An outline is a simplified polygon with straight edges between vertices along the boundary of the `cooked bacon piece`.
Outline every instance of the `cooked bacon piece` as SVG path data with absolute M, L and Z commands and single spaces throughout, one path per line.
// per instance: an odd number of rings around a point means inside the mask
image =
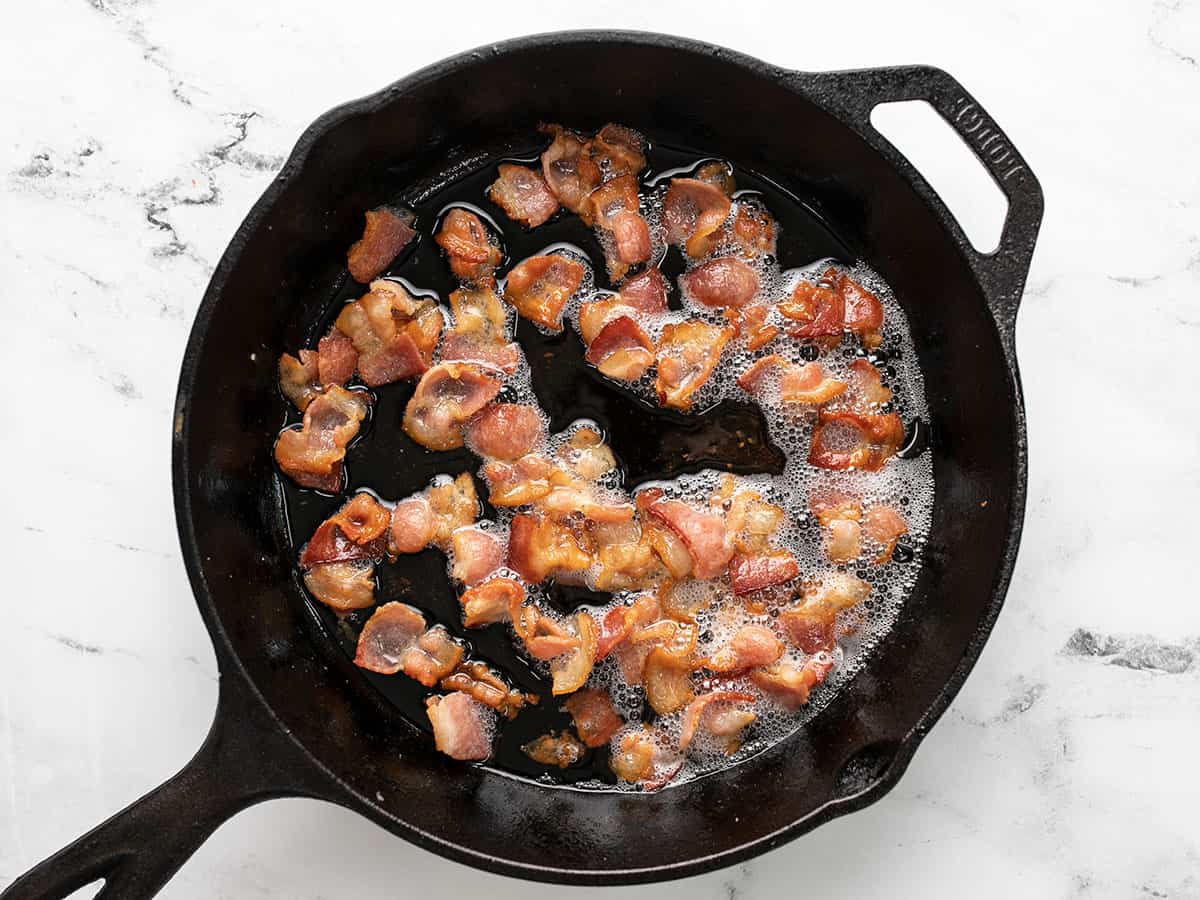
M 795 578 L 798 573 L 798 564 L 794 556 L 788 551 L 779 551 L 774 553 L 752 556 L 737 554 L 730 560 L 729 569 L 734 595 L 742 596 L 766 588 L 786 583 Z
M 837 276 L 837 284 L 844 306 L 844 324 L 846 329 L 860 336 L 864 347 L 874 349 L 882 342 L 881 331 L 884 319 L 883 307 L 877 297 L 844 273 Z M 829 269 L 824 276 L 829 278 L 835 270 Z
M 659 618 L 659 605 L 657 597 L 649 592 L 638 595 L 629 606 L 618 606 L 608 612 L 602 621 L 597 640 L 597 662 L 607 658 L 615 648 L 626 640 L 634 630 L 649 624 Z
M 734 549 L 722 517 L 695 509 L 682 501 L 663 498 L 661 490 L 651 489 L 637 494 L 638 507 L 673 531 L 685 544 L 692 558 L 692 574 L 699 579 L 711 579 L 723 573 L 733 554 Z
M 446 255 L 453 274 L 464 281 L 479 281 L 490 277 L 503 258 L 502 251 L 478 214 L 462 208 L 457 207 L 450 210 L 445 217 L 435 239 Z
M 533 503 L 549 494 L 552 488 L 550 479 L 555 471 L 554 465 L 545 457 L 535 454 L 529 454 L 511 463 L 494 461 L 486 464 L 482 470 L 489 487 L 489 500 L 494 507 L 511 507 L 527 505 Z
M 721 257 L 704 263 L 681 277 L 679 281 L 689 295 L 702 304 L 712 307 L 742 307 L 753 299 L 759 288 L 759 275 L 746 263 L 736 257 Z
M 498 168 L 498 177 L 488 190 L 489 199 L 504 210 L 509 217 L 529 228 L 540 226 L 550 219 L 559 208 L 558 200 L 548 187 L 542 174 L 527 167 L 503 162 Z
M 453 563 L 451 569 L 451 577 L 468 586 L 476 584 L 494 572 L 504 564 L 505 558 L 504 541 L 493 532 L 474 527 L 460 527 L 452 532 L 451 541 Z
M 465 286 L 451 293 L 449 299 L 453 317 L 453 326 L 446 331 L 441 345 L 441 360 L 475 362 L 496 368 L 511 375 L 520 364 L 521 352 L 517 344 L 509 341 L 507 333 L 507 316 L 504 305 L 495 292 L 494 281 Z
M 726 474 L 721 477 L 717 489 L 710 498 L 710 507 L 724 509 L 727 532 L 731 535 L 736 552 L 745 555 L 761 555 L 771 552 L 769 539 L 787 516 L 781 507 L 765 502 L 757 492 L 749 490 L 738 490 L 733 477 Z
M 394 554 L 417 553 L 426 547 L 433 538 L 435 524 L 433 510 L 426 496 L 417 495 L 398 502 L 392 510 L 389 549 Z
M 529 655 L 536 659 L 548 661 L 574 650 L 580 645 L 580 640 L 552 618 L 541 613 L 536 604 L 510 606 L 509 612 L 515 633 L 522 642 Z
M 748 258 L 775 254 L 778 229 L 773 217 L 762 202 L 756 199 L 744 197 L 738 200 L 738 206 L 732 225 L 733 238 L 741 248 L 743 255 Z
M 525 601 L 525 590 L 521 583 L 512 578 L 498 577 L 487 580 L 468 589 L 458 598 L 464 613 L 463 624 L 467 628 L 481 627 L 489 624 L 509 621 L 511 609 L 518 607 Z
M 720 240 L 720 230 L 729 214 L 731 206 L 729 195 L 719 186 L 698 178 L 672 178 L 665 196 L 663 213 L 666 226 L 666 239 L 668 243 L 684 246 L 689 257 L 701 258 L 713 250 Z
M 775 353 L 755 360 L 738 379 L 738 385 L 748 393 L 761 395 L 763 391 L 771 387 L 777 387 L 780 400 L 784 402 L 817 405 L 825 403 L 845 392 L 847 385 L 832 378 L 818 362 L 811 362 L 801 366 L 790 362 Z
M 563 707 L 572 717 L 576 731 L 584 744 L 590 748 L 596 748 L 606 745 L 625 722 L 616 711 L 607 692 L 599 689 L 589 688 L 580 690 L 564 701 Z
M 615 523 L 591 523 L 591 533 L 596 549 L 595 556 L 596 564 L 591 573 L 588 584 L 593 590 L 606 591 L 629 590 L 648 586 L 662 579 L 665 574 L 663 567 L 644 531 L 635 520 Z
M 469 363 L 444 362 L 430 368 L 421 378 L 406 408 L 403 423 L 404 431 L 419 444 L 433 450 L 454 449 L 463 445 L 462 425 L 496 397 L 501 387 L 501 381 L 497 372 Z
M 584 266 L 576 260 L 556 254 L 528 257 L 511 270 L 505 284 L 504 299 L 518 310 L 520 315 L 549 330 L 558 331 L 562 329 L 561 313 L 569 298 L 579 288 L 585 273 Z
M 723 160 L 712 160 L 699 166 L 694 173 L 694 179 L 709 184 L 717 188 L 727 197 L 732 197 L 736 189 L 736 182 L 731 164 Z
M 756 718 L 753 712 L 742 710 L 743 715 L 734 719 L 728 718 L 720 719 L 713 714 L 719 711 L 711 707 L 715 704 L 752 703 L 757 699 L 753 694 L 737 691 L 719 690 L 700 695 L 690 702 L 683 716 L 679 744 L 680 752 L 686 751 L 692 742 L 698 729 L 703 726 L 718 736 L 726 737 L 734 735 Z M 736 727 L 732 727 L 738 722 L 742 723 Z M 709 727 L 716 725 L 716 731 Z
M 891 401 L 893 395 L 891 390 L 883 386 L 880 373 L 876 367 L 866 360 L 860 358 L 854 360 L 850 365 L 852 384 L 852 391 L 857 402 L 871 406 L 880 405 Z
M 286 353 L 280 356 L 278 364 L 278 375 L 280 390 L 289 401 L 300 410 L 304 411 L 312 400 L 321 393 L 321 385 L 319 379 L 319 360 L 318 353 L 305 349 L 298 351 L 298 358 Z
M 606 524 L 627 522 L 633 519 L 635 511 L 633 505 L 622 500 L 611 499 L 602 495 L 598 496 L 593 486 L 577 483 L 552 486 L 551 491 L 537 504 L 543 509 L 564 519 L 576 513 L 580 514 L 591 524 L 601 523 Z
M 591 344 L 607 322 L 622 315 L 635 316 L 637 312 L 624 303 L 619 295 L 611 295 L 601 299 L 589 301 L 580 305 L 578 327 L 579 334 L 585 346 Z
M 789 300 L 780 303 L 778 307 L 780 314 L 795 323 L 786 329 L 792 337 L 821 339 L 825 343 L 835 343 L 843 332 L 844 304 L 841 294 L 828 282 L 823 279 L 815 284 L 804 280 L 797 284 Z
M 579 762 L 586 753 L 584 746 L 575 737 L 564 731 L 557 734 L 553 732 L 539 737 L 521 747 L 522 752 L 533 761 L 541 765 L 566 768 Z
M 654 647 L 646 657 L 642 673 L 642 680 L 646 689 L 647 700 L 658 715 L 668 715 L 682 709 L 690 703 L 694 696 L 690 678 L 691 660 L 685 660 L 661 647 Z
M 610 122 L 602 128 L 582 148 L 578 168 L 587 182 L 598 183 L 625 175 L 637 176 L 647 165 L 644 153 L 645 143 L 643 136 L 630 128 Z
M 650 339 L 634 320 L 626 316 L 621 316 L 606 323 L 589 346 L 584 358 L 597 367 L 602 374 L 618 380 L 634 381 L 641 377 L 654 361 L 654 346 Z
M 690 408 L 693 395 L 709 379 L 719 360 L 723 350 L 733 333 L 731 328 L 714 325 L 695 319 L 679 323 L 672 323 L 664 327 L 656 349 L 656 391 L 660 404 L 677 409 L 686 410 Z
M 861 551 L 861 527 L 859 523 L 862 513 L 861 507 L 858 501 L 835 494 L 813 498 L 811 505 L 814 514 L 822 527 L 826 531 L 825 550 L 826 555 L 832 562 L 843 563 L 857 559 Z
M 304 574 L 304 584 L 311 594 L 319 601 L 340 614 L 374 605 L 374 565 L 364 561 L 348 561 L 316 565 Z
M 444 322 L 438 305 L 428 298 L 414 298 L 397 282 L 378 280 L 371 283 L 369 292 L 360 299 L 346 305 L 337 318 L 336 329 L 350 338 L 357 353 L 357 368 L 364 382 L 373 387 L 418 376 L 429 367 Z
M 426 699 L 427 712 L 432 726 L 437 749 L 452 758 L 465 761 L 484 760 L 491 754 L 491 729 L 485 707 L 467 693 L 457 691 L 444 696 L 432 696 Z
M 743 626 L 735 633 L 730 642 L 708 658 L 704 664 L 710 670 L 723 673 L 772 664 L 783 654 L 785 646 L 768 627 L 751 624 Z
M 666 311 L 668 307 L 667 300 L 668 285 L 660 270 L 656 267 L 650 267 L 623 283 L 619 296 L 622 303 L 636 310 L 652 314 Z
M 487 367 L 496 369 L 506 374 L 512 374 L 520 366 L 521 352 L 518 343 L 505 341 L 493 342 L 484 342 L 465 336 L 454 331 L 448 331 L 444 336 L 441 349 L 441 361 L 450 361 L 474 363 Z
M 402 666 L 404 674 L 427 687 L 432 687 L 455 670 L 461 661 L 464 653 L 463 647 L 452 638 L 443 626 L 435 625 L 419 637 L 413 645 L 403 653 Z
M 379 607 L 366 622 L 359 637 L 354 661 L 357 666 L 381 674 L 389 675 L 400 672 L 404 667 L 405 655 L 426 631 L 426 621 L 419 611 L 404 603 L 390 602 Z
M 557 458 L 575 475 L 586 480 L 594 481 L 616 468 L 616 460 L 611 450 L 604 442 L 600 433 L 591 427 L 580 427 L 573 432 L 568 441 L 557 450 Z
M 318 342 L 318 372 L 320 383 L 324 385 L 332 384 L 343 385 L 353 377 L 357 366 L 358 354 L 350 337 L 342 332 L 335 326 Z
M 574 619 L 578 645 L 566 654 L 558 656 L 551 660 L 550 666 L 552 678 L 552 693 L 557 696 L 573 693 L 585 684 L 593 669 L 597 650 L 597 630 L 594 619 L 587 612 L 578 612 Z
M 827 526 L 837 520 L 848 520 L 859 521 L 862 513 L 860 501 L 835 492 L 814 496 L 811 501 L 811 508 L 820 525 Z
M 459 691 L 467 694 L 486 706 L 502 713 L 509 719 L 514 718 L 521 709 L 528 705 L 535 705 L 540 701 L 536 695 L 526 694 L 511 688 L 482 662 L 469 661 L 461 663 L 455 671 L 441 680 L 440 687 L 447 691 Z
M 637 179 L 631 175 L 621 175 L 607 182 L 592 192 L 588 199 L 591 220 L 601 234 L 610 279 L 615 282 L 623 279 L 630 266 L 647 261 L 651 252 L 651 239 L 648 225 L 641 215 Z
M 808 594 L 800 605 L 784 611 L 779 615 L 779 621 L 790 640 L 801 649 L 808 653 L 831 649 L 835 640 L 834 630 L 836 615 L 840 611 L 854 607 L 867 598 L 871 589 L 871 584 L 846 573 L 836 572 L 826 577 L 823 583 Z
M 612 753 L 610 759 L 610 767 L 620 780 L 632 783 L 644 782 L 654 774 L 655 743 L 652 737 L 644 732 L 629 732 L 622 736 L 618 747 Z
M 903 424 L 896 413 L 880 414 L 862 414 L 846 411 L 834 411 L 823 408 L 818 412 L 818 422 L 814 429 L 808 460 L 809 464 L 832 470 L 861 469 L 873 472 L 881 469 L 898 450 L 904 439 Z
M 872 541 L 881 546 L 881 550 L 874 560 L 875 564 L 883 564 L 890 560 L 900 536 L 907 533 L 909 529 L 904 519 L 894 508 L 884 505 L 876 505 L 866 510 L 862 526 L 863 530 Z
M 536 584 L 553 574 L 558 575 L 583 572 L 592 564 L 592 555 L 580 544 L 576 532 L 549 517 L 537 514 L 521 514 L 514 517 L 510 526 L 508 565 L 529 583 Z
M 427 490 L 426 495 L 432 512 L 433 530 L 429 542 L 444 550 L 451 548 L 453 535 L 457 530 L 473 523 L 479 512 L 479 504 L 473 480 L 465 471 L 452 480 L 444 479 Z
M 545 435 L 545 424 L 537 408 L 527 405 L 508 403 L 494 403 L 486 407 L 469 422 L 465 429 L 466 444 L 478 455 L 504 461 L 516 460 L 530 453 L 543 442 Z
M 319 526 L 301 553 L 299 560 L 301 567 L 307 569 L 315 565 L 359 559 L 380 558 L 386 554 L 387 538 L 386 534 L 390 520 L 390 512 L 369 493 L 360 492 L 344 504 L 337 513 L 326 520 Z
M 692 555 L 684 541 L 671 529 L 647 521 L 643 529 L 649 544 L 672 578 L 677 580 L 687 578 L 692 574 L 693 564 Z
M 770 310 L 764 306 L 748 306 L 740 309 L 730 308 L 726 310 L 726 316 L 733 314 L 736 320 L 734 326 L 738 334 L 745 339 L 747 348 L 752 351 L 758 350 L 772 342 L 780 333 L 779 327 L 766 321 Z
M 350 247 L 347 255 L 348 267 L 353 278 L 360 283 L 368 283 L 384 271 L 417 234 L 414 229 L 415 217 L 411 211 L 381 206 L 373 210 L 367 211 L 365 215 L 366 221 L 362 238 Z
M 801 666 L 796 666 L 790 663 L 778 663 L 773 666 L 752 671 L 750 677 L 753 683 L 764 692 L 773 697 L 787 709 L 797 709 L 807 703 L 812 689 L 824 681 L 834 664 L 833 658 L 826 651 L 820 651 Z
M 357 435 L 360 424 L 367 414 L 370 402 L 369 395 L 334 385 L 312 400 L 305 410 L 301 428 L 284 430 L 278 437 L 274 450 L 275 459 L 284 473 L 302 486 L 335 493 L 343 488 L 343 462 L 348 444 Z
M 580 159 L 585 143 L 580 136 L 555 124 L 539 125 L 539 130 L 553 137 L 551 145 L 541 155 L 542 172 L 547 185 L 563 207 L 577 214 L 585 212 L 587 196 L 599 183 L 600 177 L 594 165 L 586 163 L 581 170 Z

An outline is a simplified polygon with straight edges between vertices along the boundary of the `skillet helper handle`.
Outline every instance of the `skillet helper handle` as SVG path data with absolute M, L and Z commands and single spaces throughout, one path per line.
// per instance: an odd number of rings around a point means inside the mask
M 217 714 L 206 740 L 193 759 L 172 778 L 23 875 L 0 894 L 0 900 L 58 900 L 100 878 L 106 883 L 96 895 L 97 900 L 143 900 L 154 896 L 197 849 L 224 822 L 243 809 L 268 798 L 283 796 L 317 796 L 315 767 L 304 761 L 292 741 L 273 723 L 258 700 L 232 676 L 222 675 Z

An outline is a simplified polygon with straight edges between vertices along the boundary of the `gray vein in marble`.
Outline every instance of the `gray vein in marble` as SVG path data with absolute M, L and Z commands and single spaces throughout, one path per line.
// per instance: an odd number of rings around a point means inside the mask
M 132 15 L 128 15 L 121 9 L 135 9 L 140 5 L 139 0 L 87 0 L 88 5 L 101 14 L 114 21 L 121 29 L 125 35 L 140 51 L 144 60 L 162 71 L 167 78 L 172 97 L 186 106 L 193 106 L 193 101 L 184 91 L 207 93 L 194 85 L 189 84 L 176 74 L 162 52 L 162 48 L 152 42 L 146 37 L 143 23 Z
M 1185 53 L 1169 43 L 1161 34 L 1162 30 L 1169 29 L 1170 21 L 1183 6 L 1183 0 L 1156 0 L 1153 6 L 1153 20 L 1147 31 L 1148 37 L 1153 46 L 1180 61 L 1194 68 L 1200 69 L 1200 63 L 1195 56 Z
M 1115 283 L 1135 288 L 1141 288 L 1157 282 L 1161 280 L 1163 276 L 1160 274 L 1142 277 L 1126 275 L 1106 275 L 1107 279 Z
M 1196 659 L 1198 642 L 1194 640 L 1184 643 L 1173 643 L 1162 641 L 1147 635 L 1110 635 L 1079 628 L 1072 633 L 1062 650 L 1063 655 L 1103 659 L 1107 664 L 1126 668 L 1174 674 L 1182 674 L 1192 669 Z

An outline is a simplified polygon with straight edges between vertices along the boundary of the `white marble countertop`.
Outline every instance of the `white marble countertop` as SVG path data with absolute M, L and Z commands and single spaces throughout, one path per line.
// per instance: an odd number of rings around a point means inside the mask
M 189 591 L 177 543 L 170 490 L 169 432 L 177 372 L 191 320 L 215 260 L 304 127 L 322 111 L 453 52 L 517 34 L 571 27 L 622 27 L 680 32 L 798 68 L 827 69 L 923 61 L 950 70 L 980 99 L 1023 151 L 1047 192 L 1047 215 L 1018 329 L 1031 432 L 1030 500 L 1024 540 L 1007 606 L 975 671 L 896 789 L 878 804 L 745 865 L 672 885 L 621 889 L 626 897 L 902 896 L 940 897 L 1200 897 L 1200 657 L 1200 592 L 1189 562 L 1200 494 L 1200 433 L 1193 344 L 1200 335 L 1200 5 L 1194 0 L 1050 3 L 838 3 L 782 13 L 764 2 L 604 4 L 432 4 L 131 0 L 51 0 L 7 9 L 0 53 L 0 280 L 5 318 L 0 357 L 37 391 L 6 391 L 0 401 L 0 540 L 7 571 L 0 636 L 0 885 L 172 774 L 202 742 L 216 699 L 214 656 Z M 164 890 L 172 898 L 451 896 L 528 897 L 529 886 L 443 861 L 334 806 L 291 799 L 259 805 L 224 825 Z

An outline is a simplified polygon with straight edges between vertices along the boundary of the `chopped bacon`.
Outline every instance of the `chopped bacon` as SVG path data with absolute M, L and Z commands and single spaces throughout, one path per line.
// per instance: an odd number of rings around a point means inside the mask
M 833 657 L 824 651 L 820 651 L 801 666 L 788 663 L 778 663 L 771 667 L 754 670 L 750 674 L 751 681 L 761 690 L 773 697 L 787 709 L 797 709 L 807 703 L 812 689 L 824 681 L 834 664 Z
M 846 411 L 835 411 L 823 408 L 818 412 L 818 422 L 814 429 L 808 460 L 809 464 L 832 470 L 861 469 L 873 472 L 881 469 L 898 450 L 904 439 L 903 424 L 896 413 L 878 414 L 862 414 Z
M 419 376 L 429 367 L 443 324 L 442 315 L 436 303 L 429 298 L 415 299 L 397 282 L 378 280 L 371 283 L 369 292 L 360 299 L 346 305 L 337 318 L 336 328 L 351 339 L 357 355 L 357 368 L 364 382 L 372 387 Z
M 528 705 L 536 705 L 539 701 L 538 696 L 521 692 L 508 686 L 496 673 L 490 670 L 486 664 L 478 661 L 468 661 L 460 664 L 455 671 L 442 679 L 439 686 L 442 690 L 463 692 L 488 707 L 502 713 L 509 719 L 514 718 L 521 709 Z
M 643 732 L 629 732 L 622 736 L 618 746 L 613 751 L 610 758 L 610 766 L 619 779 L 631 783 L 644 782 L 654 774 L 655 743 L 649 735 Z
M 669 324 L 664 327 L 656 349 L 656 391 L 660 404 L 685 411 L 690 408 L 693 395 L 709 379 L 719 360 L 723 350 L 733 333 L 731 328 L 714 325 L 695 319 Z
M 340 614 L 374 605 L 374 566 L 367 561 L 348 561 L 316 565 L 304 574 L 304 583 L 309 592 L 319 601 Z
M 605 659 L 632 634 L 634 630 L 649 624 L 659 618 L 659 603 L 655 594 L 645 593 L 638 596 L 631 605 L 617 607 L 609 611 L 602 621 L 597 641 L 597 661 Z
M 738 202 L 738 207 L 732 225 L 732 232 L 734 239 L 741 248 L 744 256 L 751 258 L 762 255 L 772 255 L 776 252 L 777 226 L 769 211 L 761 202 L 755 199 L 743 197 Z
M 844 303 L 842 297 L 828 282 L 823 280 L 815 284 L 804 280 L 797 284 L 789 300 L 780 303 L 778 307 L 780 314 L 794 323 L 787 330 L 791 336 L 801 338 L 817 338 L 829 343 L 843 333 Z
M 703 725 L 708 724 L 715 718 L 712 714 L 717 710 L 709 708 L 714 704 L 725 704 L 754 702 L 757 698 L 752 694 L 738 691 L 720 690 L 700 695 L 689 703 L 683 715 L 679 744 L 680 752 L 686 751 L 692 742 L 698 729 Z M 742 724 L 731 732 L 739 731 L 755 719 L 754 713 L 749 713 L 749 719 L 742 717 Z M 713 732 L 721 736 L 730 736 L 729 728 L 719 725 L 717 730 Z
M 784 402 L 816 405 L 826 403 L 846 391 L 846 384 L 832 378 L 818 362 L 811 362 L 801 366 L 790 362 L 775 353 L 756 360 L 738 379 L 738 385 L 749 394 L 760 394 L 769 386 L 777 386 L 780 400 Z
M 774 553 L 752 556 L 737 554 L 730 560 L 729 569 L 734 595 L 742 596 L 769 587 L 786 583 L 795 578 L 798 573 L 798 563 L 793 555 L 786 551 L 779 551 Z
M 307 349 L 303 349 L 298 352 L 298 358 L 287 353 L 281 355 L 278 362 L 278 377 L 280 390 L 289 401 L 300 410 L 304 411 L 313 399 L 321 393 L 321 387 L 319 379 L 319 360 L 318 353 Z
M 833 647 L 835 638 L 835 620 L 838 612 L 856 606 L 869 596 L 871 584 L 846 573 L 835 572 L 826 577 L 823 583 L 808 593 L 801 604 L 782 612 L 779 617 L 779 621 L 790 641 L 806 652 L 812 653 Z
M 432 687 L 455 670 L 462 660 L 464 652 L 463 647 L 452 638 L 443 626 L 435 625 L 418 637 L 415 643 L 404 652 L 402 660 L 403 673 L 426 687 Z
M 666 526 L 680 538 L 686 546 L 692 558 L 692 571 L 695 578 L 702 579 L 711 579 L 723 573 L 733 554 L 734 550 L 723 518 L 717 515 L 697 510 L 682 501 L 662 498 L 660 489 L 653 489 L 637 494 L 638 507 Z
M 524 605 L 511 605 L 509 611 L 514 631 L 531 657 L 544 661 L 552 660 L 577 648 L 580 644 L 579 638 L 572 635 L 554 619 L 541 613 L 536 604 Z
M 751 624 L 742 626 L 734 635 L 728 644 L 723 647 L 705 661 L 705 667 L 716 672 L 729 672 L 772 664 L 783 654 L 785 646 L 768 627 Z
M 814 496 L 811 501 L 811 510 L 822 526 L 827 526 L 836 520 L 849 520 L 858 521 L 862 516 L 861 503 L 857 500 L 836 492 Z
M 532 406 L 509 403 L 493 403 L 482 410 L 465 427 L 466 444 L 480 456 L 506 461 L 516 460 L 530 453 L 545 439 L 545 424 L 538 410 Z
M 504 210 L 509 217 L 529 228 L 540 226 L 550 219 L 559 208 L 558 200 L 548 186 L 542 174 L 528 167 L 503 162 L 498 168 L 498 177 L 488 190 L 489 199 Z
M 608 321 L 622 315 L 635 316 L 636 311 L 624 303 L 619 295 L 612 295 L 580 304 L 578 316 L 579 334 L 585 345 L 590 345 Z
M 584 572 L 592 564 L 592 555 L 580 544 L 576 532 L 547 516 L 535 514 L 521 514 L 513 517 L 510 527 L 508 565 L 531 584 L 539 583 L 552 574 Z
M 387 540 L 386 534 L 390 520 L 390 513 L 370 493 L 360 492 L 344 504 L 337 513 L 322 523 L 305 546 L 299 558 L 300 565 L 306 569 L 320 564 L 361 559 L 380 558 L 385 555 Z
M 502 251 L 478 214 L 462 208 L 457 207 L 450 210 L 445 217 L 435 239 L 447 256 L 453 274 L 464 281 L 478 281 L 490 277 L 503 258 Z
M 481 284 L 465 286 L 451 293 L 449 299 L 453 317 L 453 326 L 446 331 L 441 345 L 441 360 L 478 362 L 512 375 L 520 364 L 521 354 L 519 345 L 509 341 L 507 333 L 507 317 L 503 303 L 495 292 L 493 281 Z
M 550 493 L 552 488 L 550 478 L 555 471 L 554 465 L 545 457 L 535 454 L 529 454 L 511 463 L 498 461 L 488 462 L 482 470 L 489 487 L 489 501 L 496 507 L 513 507 L 531 504 Z
M 637 275 L 629 279 L 622 284 L 619 296 L 622 303 L 640 312 L 659 313 L 667 310 L 667 282 L 658 268 L 652 267 L 645 269 Z
M 878 347 L 882 340 L 880 332 L 884 321 L 883 307 L 876 296 L 842 272 L 838 277 L 838 288 L 844 304 L 844 324 L 846 329 L 860 336 L 864 347 L 871 349 Z M 825 273 L 828 278 L 833 271 L 832 269 Z
M 565 518 L 574 513 L 579 513 L 592 524 L 601 523 L 605 524 L 627 522 L 634 517 L 634 506 L 628 502 L 612 500 L 602 496 L 597 496 L 591 486 L 576 484 L 572 485 L 555 485 L 545 497 L 540 500 L 539 505 L 542 509 Z
M 631 175 L 621 175 L 610 180 L 592 192 L 588 199 L 591 220 L 605 237 L 605 250 L 607 267 L 612 280 L 619 281 L 631 265 L 646 261 L 650 257 L 651 243 L 648 225 L 639 212 L 640 204 L 637 179 Z
M 647 586 L 661 579 L 665 572 L 644 530 L 634 521 L 616 523 L 592 523 L 591 532 L 596 545 L 596 564 L 590 575 L 589 585 L 593 590 L 607 591 L 628 590 Z
M 612 737 L 623 725 L 624 721 L 616 711 L 607 691 L 591 688 L 576 691 L 563 703 L 563 707 L 572 717 L 576 731 L 584 744 L 590 748 L 597 748 L 609 743 Z
M 600 178 L 593 166 L 586 165 L 581 172 L 580 159 L 585 143 L 580 136 L 555 124 L 539 125 L 539 130 L 554 137 L 552 143 L 541 155 L 542 172 L 547 185 L 562 206 L 578 215 L 585 212 L 587 196 L 599 184 Z
M 525 590 L 521 583 L 514 579 L 505 577 L 498 577 L 487 580 L 468 589 L 458 598 L 464 613 L 463 623 L 465 627 L 472 628 L 509 620 L 511 609 L 518 607 L 525 601 Z
M 775 532 L 786 517 L 785 511 L 780 507 L 763 500 L 759 493 L 749 490 L 737 490 L 733 477 L 726 472 L 721 478 L 716 489 L 710 499 L 710 508 L 720 508 L 725 511 L 726 528 L 732 537 L 735 549 L 740 554 L 752 556 L 770 553 L 769 537 Z
M 353 377 L 357 366 L 358 354 L 350 337 L 342 332 L 335 326 L 318 342 L 318 372 L 320 383 L 324 385 L 333 384 L 343 385 Z
M 369 395 L 358 391 L 352 391 L 333 385 L 311 401 L 305 410 L 301 428 L 284 430 L 278 437 L 274 450 L 275 459 L 283 471 L 300 485 L 333 493 L 343 488 L 343 462 L 347 446 L 356 435 L 370 405 Z
M 765 306 L 756 305 L 744 307 L 740 309 L 730 308 L 726 310 L 727 316 L 731 314 L 736 318 L 734 326 L 740 336 L 745 339 L 747 348 L 752 351 L 759 350 L 773 341 L 780 333 L 779 327 L 766 321 L 770 310 Z
M 621 316 L 607 322 L 589 345 L 584 359 L 595 365 L 602 374 L 618 380 L 634 381 L 641 377 L 654 361 L 654 346 L 650 339 L 634 320 L 626 316 Z
M 415 217 L 411 211 L 382 206 L 365 213 L 366 222 L 362 238 L 350 247 L 347 255 L 348 267 L 353 278 L 360 283 L 368 283 L 384 271 L 417 234 L 414 229 Z
M 533 761 L 541 765 L 566 768 L 579 762 L 587 752 L 581 742 L 564 730 L 559 734 L 551 733 L 539 737 L 521 747 L 522 752 Z
M 434 517 L 432 507 L 426 497 L 418 495 L 398 502 L 392 510 L 389 549 L 394 554 L 418 553 L 429 544 L 434 534 Z
M 855 399 L 861 404 L 865 404 L 871 406 L 880 405 L 891 401 L 893 395 L 891 390 L 883 386 L 881 376 L 877 368 L 867 360 L 859 358 L 854 360 L 850 365 L 852 388 Z
M 578 166 L 586 181 L 597 184 L 623 175 L 637 176 L 646 166 L 646 159 L 644 154 L 645 140 L 639 133 L 625 126 L 609 122 L 604 126 L 582 148 Z
M 581 427 L 574 431 L 567 442 L 558 449 L 557 456 L 568 469 L 577 476 L 590 481 L 594 481 L 616 468 L 616 461 L 611 450 L 604 442 L 599 432 L 590 427 Z
M 516 309 L 520 315 L 549 330 L 558 331 L 562 329 L 562 311 L 570 296 L 579 288 L 585 273 L 584 266 L 576 260 L 556 254 L 528 257 L 508 272 L 503 298 Z
M 681 277 L 680 283 L 689 295 L 702 304 L 712 307 L 742 307 L 753 299 L 759 288 L 759 275 L 742 260 L 735 257 L 721 257 L 704 263 Z
M 715 187 L 728 197 L 732 197 L 736 189 L 736 182 L 731 164 L 723 160 L 712 160 L 699 166 L 694 173 L 694 179 L 709 184 Z
M 861 527 L 858 522 L 851 519 L 832 519 L 827 527 L 828 533 L 828 539 L 825 545 L 825 551 L 829 560 L 836 563 L 845 563 L 857 559 L 861 551 Z
M 495 398 L 501 387 L 501 381 L 496 372 L 470 363 L 444 362 L 430 368 L 421 378 L 406 408 L 403 423 L 404 431 L 419 444 L 433 450 L 454 449 L 463 445 L 462 425 Z
M 433 516 L 433 531 L 429 542 L 444 550 L 451 547 L 454 532 L 473 523 L 479 511 L 479 504 L 473 480 L 465 471 L 452 480 L 446 479 L 428 489 L 426 495 Z
M 505 552 L 504 541 L 493 532 L 474 527 L 460 528 L 453 531 L 451 541 L 453 563 L 451 570 L 451 577 L 468 586 L 478 583 L 501 567 L 505 560 Z
M 658 715 L 668 715 L 682 709 L 695 697 L 690 678 L 691 660 L 683 659 L 662 647 L 655 646 L 646 657 L 642 672 L 642 680 L 646 689 L 647 700 Z
M 909 529 L 904 519 L 894 508 L 884 505 L 877 505 L 868 509 L 864 515 L 862 528 L 869 538 L 883 548 L 873 561 L 877 564 L 883 564 L 890 560 L 900 536 L 907 533 Z
M 359 636 L 354 662 L 359 667 L 381 674 L 389 675 L 400 672 L 404 667 L 404 659 L 407 652 L 426 631 L 426 621 L 419 611 L 404 603 L 390 602 L 379 607 L 366 622 Z
M 688 255 L 694 258 L 706 256 L 718 244 L 720 237 L 719 231 L 728 216 L 731 206 L 729 197 L 722 187 L 698 178 L 672 178 L 665 196 L 663 213 L 666 226 L 666 239 L 668 243 L 684 246 Z
M 578 642 L 577 646 L 565 654 L 552 658 L 550 665 L 552 680 L 552 693 L 557 696 L 573 693 L 585 684 L 593 669 L 597 650 L 597 630 L 594 619 L 586 612 L 577 612 L 574 621 Z
M 437 749 L 452 758 L 465 761 L 486 759 L 491 753 L 491 728 L 487 718 L 487 708 L 467 693 L 457 691 L 444 696 L 432 696 L 426 699 L 427 713 L 432 726 Z

